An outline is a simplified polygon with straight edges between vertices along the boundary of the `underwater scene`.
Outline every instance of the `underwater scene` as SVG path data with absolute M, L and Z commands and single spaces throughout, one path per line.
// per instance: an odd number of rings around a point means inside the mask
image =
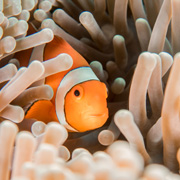
M 0 180 L 180 180 L 180 60 L 180 0 L 0 0 Z

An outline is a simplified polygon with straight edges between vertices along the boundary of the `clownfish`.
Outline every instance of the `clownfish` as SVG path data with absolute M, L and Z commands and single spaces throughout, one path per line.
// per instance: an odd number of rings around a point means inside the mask
M 95 129 L 100 127 L 104 125 L 108 118 L 107 97 L 107 89 L 105 84 L 99 80 L 88 64 L 87 61 L 62 38 L 55 36 L 53 40 L 45 45 L 43 55 L 43 61 L 53 58 L 62 53 L 66 53 L 70 55 L 73 60 L 73 64 L 71 68 L 67 70 L 50 76 L 45 78 L 45 84 L 50 85 L 54 92 L 54 97 L 50 100 L 39 100 L 35 102 L 30 106 L 26 112 L 25 118 L 32 118 L 47 123 L 53 121 L 57 121 L 61 124 L 68 130 L 72 132 L 83 132 Z

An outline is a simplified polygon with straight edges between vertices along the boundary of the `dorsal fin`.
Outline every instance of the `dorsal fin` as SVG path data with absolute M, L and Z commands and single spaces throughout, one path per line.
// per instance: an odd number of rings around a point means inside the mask
M 20 63 L 21 68 L 23 66 L 27 67 L 29 63 L 29 59 L 30 59 L 33 48 L 32 48 L 18 52 L 14 55 L 14 58 L 18 59 Z M 37 32 L 37 30 L 33 24 L 31 23 L 29 23 L 29 27 L 27 33 L 27 35 L 30 35 Z

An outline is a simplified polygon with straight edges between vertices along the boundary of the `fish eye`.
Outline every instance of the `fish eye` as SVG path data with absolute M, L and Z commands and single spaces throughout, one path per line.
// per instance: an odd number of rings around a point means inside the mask
M 81 85 L 77 85 L 74 87 L 73 88 L 71 92 L 74 99 L 75 100 L 79 100 L 83 97 L 84 91 L 82 86 Z
M 76 97 L 80 96 L 80 91 L 79 90 L 75 90 L 74 93 L 74 94 Z

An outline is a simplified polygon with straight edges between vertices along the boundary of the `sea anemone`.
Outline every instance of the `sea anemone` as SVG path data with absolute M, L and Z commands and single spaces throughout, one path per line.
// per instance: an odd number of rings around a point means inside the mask
M 133 0 L 34 0 L 0 0 L 0 83 L 1 87 L 0 94 L 0 180 L 47 180 L 60 179 L 79 180 L 83 179 L 94 180 L 113 180 L 117 179 L 136 180 L 143 180 L 180 179 L 179 172 L 180 158 L 179 125 L 179 98 L 180 74 L 179 70 L 180 64 L 180 47 L 179 38 L 180 29 L 178 16 L 180 4 L 179 0 L 147 0 L 141 1 Z M 108 92 L 108 100 L 109 118 L 105 125 L 98 129 L 82 133 L 68 132 L 60 123 L 54 122 L 46 123 L 33 119 L 26 119 L 25 114 L 30 105 L 39 100 L 50 100 L 53 96 L 53 89 L 44 83 L 44 79 L 53 74 L 69 69 L 72 64 L 72 57 L 67 54 L 61 54 L 54 58 L 43 62 L 43 46 L 54 38 L 54 34 L 65 40 L 88 61 L 92 69 L 99 79 L 106 84 Z M 27 52 L 31 55 L 26 67 L 22 67 L 21 60 L 25 57 Z M 32 26 L 37 31 L 32 34 L 28 33 Z

